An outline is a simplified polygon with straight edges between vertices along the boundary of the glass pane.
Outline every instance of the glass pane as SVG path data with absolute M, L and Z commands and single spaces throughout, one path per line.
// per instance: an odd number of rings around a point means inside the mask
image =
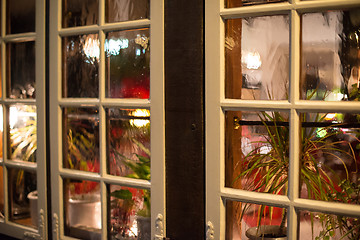
M 36 93 L 35 88 L 35 42 L 29 40 L 29 42 L 7 43 L 7 62 L 9 70 L 7 72 L 8 89 L 7 90 L 7 97 L 12 98 L 20 99 L 29 98 L 35 98 Z
M 282 2 L 288 2 L 285 0 L 225 0 L 225 7 L 227 8 L 238 7 L 254 5 L 263 4 L 273 3 Z
M 3 168 L 1 165 L 0 168 L 0 219 L 4 219 L 4 180 L 3 175 L 4 177 Z
M 120 176 L 150 180 L 150 114 L 149 110 L 143 109 L 119 109 L 111 108 L 107 110 L 108 134 L 108 144 L 109 148 L 108 157 L 108 169 L 110 174 Z
M 360 132 L 360 114 L 340 113 L 301 113 L 302 126 L 301 131 L 300 168 L 300 183 L 301 189 L 300 194 L 302 198 L 306 198 L 319 200 L 359 204 L 359 200 L 352 200 L 352 195 L 355 188 L 360 188 L 360 174 L 358 170 L 360 161 L 360 142 L 359 138 Z
M 37 181 L 35 173 L 30 172 L 19 169 L 8 169 L 8 184 L 9 216 L 10 220 L 23 225 L 31 226 L 36 227 L 32 218 L 37 218 L 37 215 L 31 215 L 31 213 L 37 213 L 37 209 L 30 209 L 30 202 L 29 198 L 32 194 L 31 193 L 36 190 L 36 185 Z M 37 204 L 32 204 L 31 207 L 37 207 Z
M 0 107 L 0 162 L 4 161 L 3 160 L 3 119 L 4 121 L 3 112 L 3 108 L 1 104 Z
M 107 97 L 116 98 L 138 98 L 145 99 L 149 98 L 150 78 L 150 54 L 149 29 L 134 30 L 115 32 L 110 32 L 106 34 L 105 50 L 106 54 L 106 91 Z
M 239 202 L 227 200 L 226 203 L 226 239 L 262 239 L 261 236 L 265 239 L 283 239 L 286 235 L 287 214 L 286 209 L 277 207 Z
M 359 13 L 359 9 L 354 9 L 349 11 L 335 11 L 319 13 L 310 13 L 302 15 L 302 66 L 300 94 L 302 99 L 315 100 L 337 101 L 346 100 L 358 100 L 360 93 L 359 87 L 360 75 L 360 55 L 358 51 L 360 44 L 358 37 L 360 33 L 357 17 Z
M 29 32 L 35 32 L 35 0 L 6 0 L 7 12 L 7 22 L 6 26 L 7 26 L 6 30 L 7 34 L 11 34 Z
M 136 239 L 151 240 L 151 212 L 150 190 L 118 186 L 119 185 L 108 185 L 108 190 L 110 191 L 109 202 L 110 206 L 109 211 L 109 231 L 110 239 Z
M 63 146 L 63 167 L 66 168 L 99 173 L 100 166 L 99 163 L 99 114 L 97 108 L 63 108 L 63 126 L 64 130 L 63 141 L 64 145 Z
M 79 26 L 92 25 L 98 23 L 98 0 L 83 0 L 79 1 L 69 0 L 63 0 L 62 9 L 62 18 L 63 16 L 62 25 L 63 28 Z
M 29 162 L 36 162 L 37 137 L 36 112 L 36 106 L 30 105 L 13 105 L 9 107 L 9 117 L 10 137 L 9 141 L 10 145 L 9 158 L 12 160 L 19 160 Z
M 225 184 L 228 187 L 237 188 L 252 191 L 263 192 L 275 194 L 287 195 L 287 190 L 289 158 L 289 114 L 286 112 L 240 112 L 230 111 L 225 114 L 226 119 L 225 140 L 225 167 L 226 171 Z
M 149 0 L 107 0 L 106 3 L 106 21 L 109 22 L 120 22 L 125 21 L 142 19 L 149 18 L 150 12 L 150 5 Z
M 252 17 L 240 19 L 232 19 L 226 20 L 225 39 L 225 98 L 246 99 L 279 100 L 288 99 L 289 77 L 289 15 L 280 15 L 278 16 Z
M 64 179 L 64 201 L 65 205 L 64 209 L 65 219 L 64 217 L 65 225 L 65 235 L 82 239 L 101 239 L 101 212 L 100 189 L 100 184 L 97 182 L 81 180 L 68 179 Z
M 62 67 L 63 75 L 63 97 L 74 98 L 78 97 L 85 98 L 98 98 L 99 80 L 98 72 L 100 52 L 98 34 L 87 34 L 89 35 L 72 36 L 63 38 L 62 48 L 63 50 L 63 69 Z
M 300 240 L 317 239 L 338 239 L 351 240 L 360 239 L 360 218 L 355 218 L 344 216 L 340 216 L 336 215 L 317 212 L 303 211 L 299 211 L 299 223 L 300 221 L 299 238 Z M 359 195 L 359 187 L 357 193 Z

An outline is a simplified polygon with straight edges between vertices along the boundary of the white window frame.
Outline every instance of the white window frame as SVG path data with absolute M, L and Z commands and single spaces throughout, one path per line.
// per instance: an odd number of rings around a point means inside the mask
M 47 235 L 47 188 L 46 184 L 47 180 L 46 169 L 46 111 L 45 62 L 45 18 L 46 14 L 45 4 L 45 0 L 35 0 L 35 7 L 36 14 L 35 19 L 35 32 L 14 34 L 6 34 L 6 0 L 1 0 L 1 35 L 0 39 L 1 47 L 1 79 L 2 95 L 0 102 L 2 106 L 3 124 L 3 159 L 0 160 L 0 164 L 3 168 L 4 209 L 5 218 L 0 220 L 0 233 L 21 239 L 28 237 L 32 237 L 45 239 Z M 35 41 L 35 57 L 36 99 L 11 99 L 6 97 L 6 67 L 6 44 L 12 42 L 25 40 L 30 40 Z M 8 153 L 8 147 L 9 143 L 6 136 L 9 134 L 7 114 L 8 116 L 8 106 L 14 104 L 27 104 L 36 106 L 37 126 L 37 139 L 36 164 L 24 162 L 17 162 L 7 159 Z M 37 179 L 38 203 L 38 229 L 16 223 L 9 220 L 8 181 L 7 177 L 8 173 L 7 168 L 9 167 L 30 171 L 36 173 Z
M 225 8 L 224 0 L 208 0 L 205 6 L 205 49 L 206 61 L 205 65 L 206 85 L 206 159 L 206 207 L 207 239 L 225 239 L 226 200 L 230 200 L 269 205 L 288 208 L 288 239 L 297 239 L 297 210 L 304 209 L 317 212 L 319 211 L 356 217 L 360 216 L 360 206 L 303 199 L 299 198 L 299 137 L 299 111 L 319 111 L 343 112 L 360 111 L 360 102 L 348 102 L 310 101 L 300 100 L 299 95 L 300 61 L 300 52 L 301 14 L 309 12 L 360 7 L 360 2 L 356 0 L 320 0 L 308 1 L 292 0 L 288 2 L 258 5 L 234 8 Z M 290 19 L 290 100 L 278 101 L 248 100 L 226 99 L 224 87 L 225 70 L 224 51 L 225 32 L 224 21 L 226 19 L 256 16 L 273 15 L 276 14 L 288 14 Z M 289 179 L 289 191 L 288 196 L 282 196 L 229 188 L 225 188 L 225 126 L 224 115 L 226 111 L 240 111 L 242 110 L 288 110 L 290 114 L 290 156 Z
M 62 178 L 67 177 L 78 178 L 100 182 L 101 188 L 101 202 L 106 204 L 106 184 L 115 184 L 132 187 L 151 189 L 151 220 L 152 238 L 161 239 L 165 234 L 165 170 L 164 113 L 164 0 L 150 0 L 150 19 L 113 23 L 105 23 L 105 0 L 99 0 L 99 16 L 98 25 L 67 28 L 61 28 L 61 18 L 62 0 L 50 1 L 50 110 L 51 172 L 51 186 L 53 229 L 53 239 L 74 239 L 64 235 L 63 193 Z M 105 147 L 106 131 L 105 127 L 106 119 L 105 107 L 134 108 L 143 108 L 150 109 L 151 135 L 151 182 L 144 180 L 133 179 L 109 175 L 106 171 L 106 154 Z M 112 30 L 133 29 L 150 27 L 150 95 L 150 99 L 113 99 L 105 97 L 105 57 L 104 50 L 105 32 Z M 99 107 L 100 127 L 100 174 L 85 172 L 74 171 L 62 168 L 62 137 L 61 133 L 62 121 L 62 114 L 61 107 L 89 105 Z M 66 36 L 90 33 L 99 32 L 100 48 L 99 81 L 99 99 L 81 98 L 61 98 L 61 37 Z M 107 239 L 107 205 L 102 203 L 102 239 Z

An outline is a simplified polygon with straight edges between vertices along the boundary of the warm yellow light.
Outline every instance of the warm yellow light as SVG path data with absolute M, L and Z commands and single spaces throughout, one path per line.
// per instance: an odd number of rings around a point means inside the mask
M 150 121 L 146 119 L 131 119 L 130 122 L 131 125 L 134 126 L 139 127 L 137 128 L 143 127 L 150 123 Z M 146 109 L 135 109 L 137 110 L 133 111 L 131 115 L 135 117 L 149 117 L 150 115 L 150 111 Z

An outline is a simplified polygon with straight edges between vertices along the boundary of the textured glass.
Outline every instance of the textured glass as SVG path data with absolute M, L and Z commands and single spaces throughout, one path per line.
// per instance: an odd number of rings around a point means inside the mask
M 62 46 L 63 56 L 63 97 L 74 98 L 97 98 L 99 94 L 98 92 L 99 86 L 99 78 L 98 74 L 100 51 L 98 34 L 89 34 L 87 35 L 64 37 Z
M 32 172 L 25 171 L 20 169 L 8 169 L 8 184 L 9 216 L 10 220 L 19 224 L 30 226 L 34 226 L 31 220 L 31 215 L 30 202 L 28 196 L 30 193 L 36 190 L 36 174 Z
M 97 108 L 63 108 L 63 126 L 64 130 L 63 141 L 63 167 L 73 169 L 98 173 L 100 168 L 99 161 L 99 114 Z
M 360 174 L 358 170 L 360 162 L 360 141 L 358 137 L 360 136 L 360 114 L 352 113 L 301 113 L 301 122 L 302 126 L 301 131 L 300 168 L 300 187 L 301 185 L 300 197 L 324 201 L 341 202 L 352 204 L 358 204 L 360 203 L 358 198 L 353 199 L 353 193 L 357 191 L 359 194 L 360 184 Z
M 149 110 L 143 109 L 119 109 L 111 108 L 107 110 L 108 136 L 108 144 L 109 148 L 108 153 L 108 165 L 109 173 L 113 175 L 150 180 L 150 114 Z
M 238 7 L 247 6 L 263 4 L 273 3 L 282 2 L 287 2 L 287 0 L 225 0 L 225 7 L 228 8 Z
M 7 0 L 6 2 L 7 10 L 6 8 L 7 17 L 6 30 L 7 34 L 23 33 L 28 32 L 35 32 L 35 0 Z
M 4 185 L 4 180 L 3 176 L 4 176 L 3 168 L 4 167 L 0 166 L 0 219 L 4 219 L 4 187 L 3 183 Z
M 9 118 L 10 136 L 9 140 L 10 145 L 9 158 L 13 160 L 19 160 L 29 162 L 36 162 L 37 136 L 36 113 L 36 107 L 32 105 L 13 105 L 9 107 Z
M 254 17 L 239 19 L 230 19 L 225 21 L 225 94 L 226 98 L 257 100 L 279 100 L 288 99 L 289 77 L 289 16 L 285 15 L 279 15 L 277 16 Z
M 344 216 L 329 214 L 318 212 L 303 211 L 299 211 L 299 240 L 318 239 L 336 239 L 351 240 L 360 239 L 360 219 Z M 359 197 L 359 187 L 357 193 Z
M 273 239 L 273 237 L 280 237 L 278 238 L 286 236 L 286 228 L 287 218 L 286 209 L 277 207 L 239 202 L 227 200 L 226 203 L 226 239 L 232 240 L 245 239 L 262 239 L 261 236 L 265 239 Z
M 7 67 L 8 65 L 7 78 L 8 83 L 7 92 L 7 97 L 12 98 L 20 99 L 31 98 L 35 98 L 36 93 L 35 88 L 35 42 L 31 41 L 27 42 L 7 43 Z
M 107 97 L 116 98 L 138 98 L 145 99 L 149 98 L 150 78 L 150 52 L 149 29 L 138 29 L 136 30 L 132 30 L 116 32 L 110 32 L 106 34 L 105 50 L 106 56 L 106 91 Z
M 359 52 L 360 46 L 359 38 L 360 32 L 359 28 L 360 24 L 358 17 L 360 8 L 347 11 L 335 11 L 320 13 L 310 13 L 302 15 L 302 58 L 300 92 L 302 99 L 313 100 L 339 101 L 344 100 L 353 100 L 358 101 L 360 94 L 359 86 L 360 78 L 360 56 Z
M 110 203 L 109 225 L 110 225 L 109 231 L 110 239 L 126 239 L 151 240 L 151 234 L 150 195 L 150 190 L 133 188 L 126 187 L 115 185 L 108 185 L 108 189 L 110 193 L 108 202 Z
M 263 192 L 274 194 L 287 195 L 287 181 L 289 161 L 289 115 L 285 112 L 236 112 L 230 111 L 225 113 L 225 119 L 226 123 L 225 128 L 225 186 L 229 187 L 242 189 L 250 191 Z
M 100 189 L 100 185 L 98 182 L 75 179 L 64 179 L 64 207 L 65 218 L 64 219 L 64 229 L 65 235 L 81 239 L 101 239 L 101 212 Z
M 68 27 L 72 27 L 89 25 L 98 24 L 98 0 L 80 0 L 82 1 L 76 0 L 77 1 L 71 0 L 63 0 L 62 9 L 62 27 L 66 28 Z
M 106 3 L 106 21 L 109 22 L 118 22 L 134 20 L 149 18 L 150 10 L 150 1 L 148 0 L 107 0 Z

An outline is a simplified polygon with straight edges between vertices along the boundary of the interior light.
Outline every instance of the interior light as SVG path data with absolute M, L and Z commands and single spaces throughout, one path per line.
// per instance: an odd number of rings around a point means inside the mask
M 130 122 L 131 125 L 140 128 L 140 127 L 144 127 L 151 122 L 147 119 L 131 119 Z M 136 109 L 131 115 L 135 117 L 150 117 L 150 111 L 146 109 Z

